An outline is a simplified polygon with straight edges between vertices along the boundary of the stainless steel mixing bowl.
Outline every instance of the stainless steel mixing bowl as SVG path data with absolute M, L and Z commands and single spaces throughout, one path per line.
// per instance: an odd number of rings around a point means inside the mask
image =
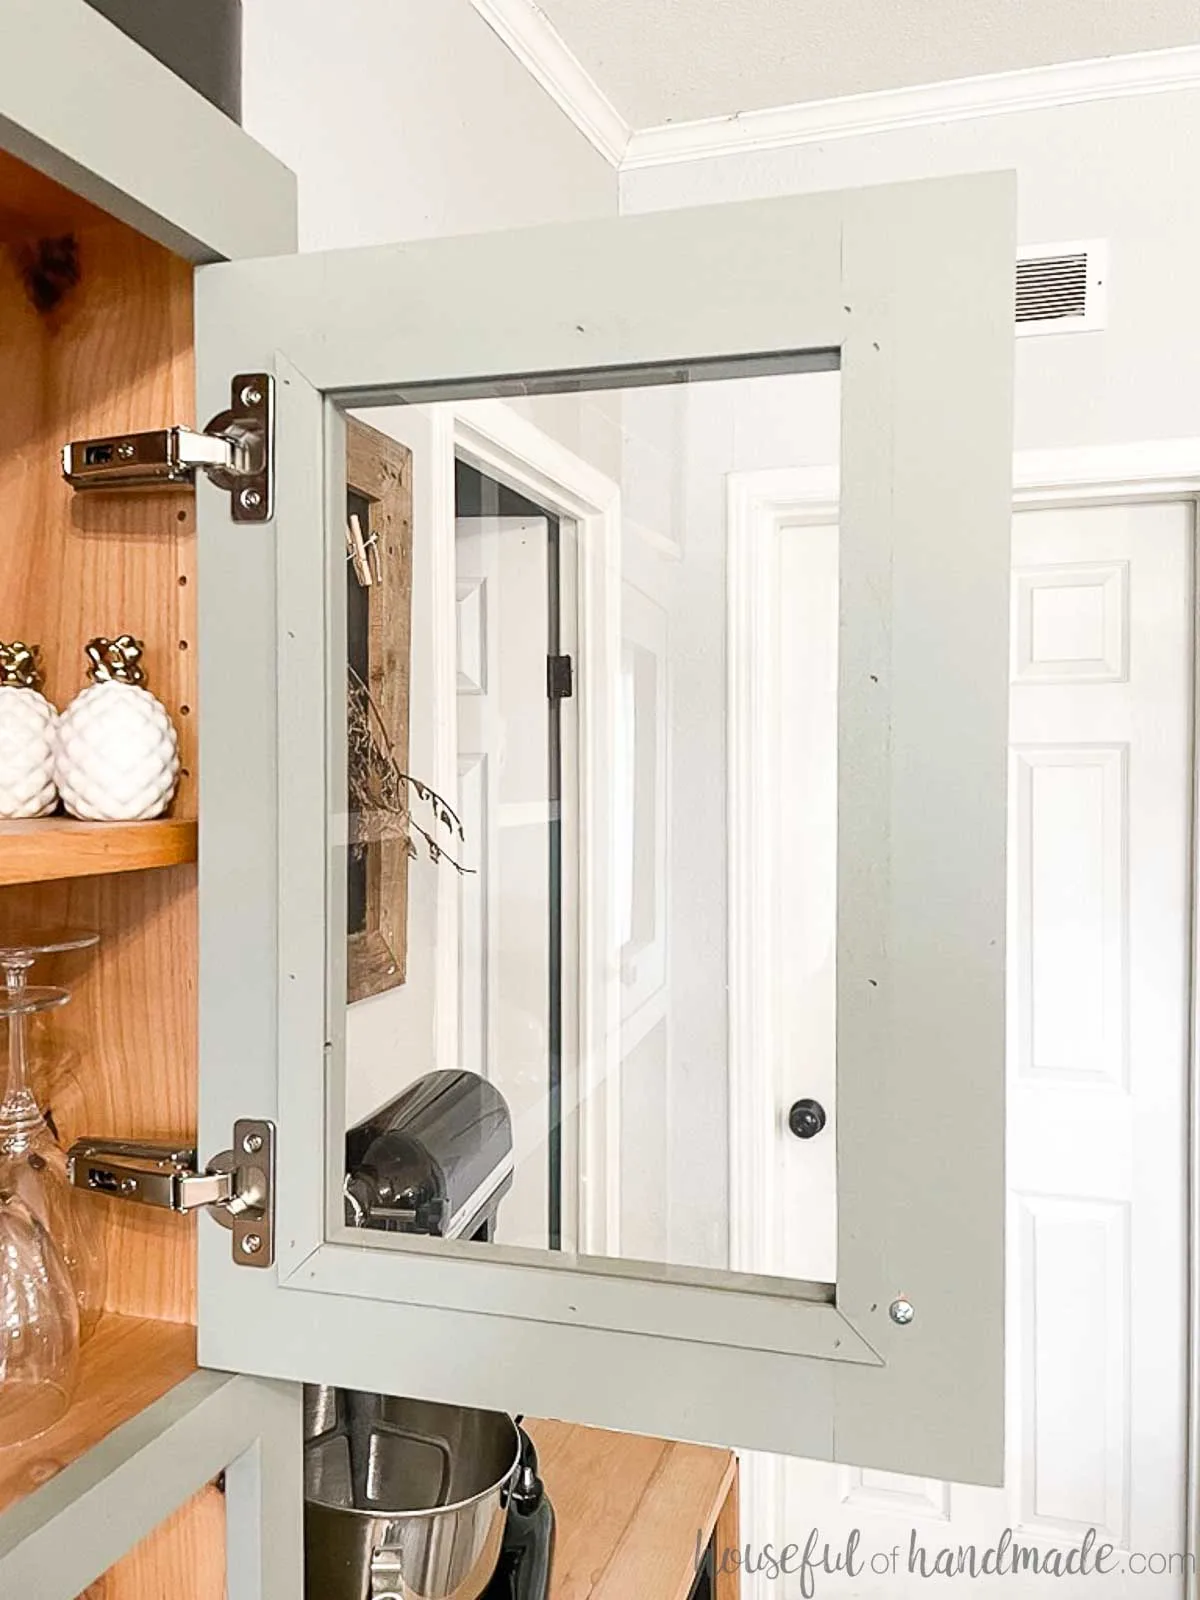
M 496 1570 L 504 1533 L 507 1494 L 519 1462 L 519 1435 L 512 1418 L 500 1413 L 323 1387 L 305 1388 L 305 1518 L 306 1600 L 478 1600 Z

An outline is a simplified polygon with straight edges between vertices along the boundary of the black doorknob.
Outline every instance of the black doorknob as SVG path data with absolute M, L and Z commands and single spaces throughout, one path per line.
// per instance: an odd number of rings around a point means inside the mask
M 819 1102 L 810 1098 L 802 1098 L 793 1103 L 788 1114 L 788 1125 L 792 1133 L 799 1139 L 809 1139 L 820 1133 L 825 1126 L 827 1120 L 825 1110 Z

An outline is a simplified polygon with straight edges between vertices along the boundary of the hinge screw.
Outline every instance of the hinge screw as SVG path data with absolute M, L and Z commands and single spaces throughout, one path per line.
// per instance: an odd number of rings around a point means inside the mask
M 898 1298 L 891 1303 L 889 1310 L 889 1316 L 894 1323 L 901 1326 L 909 1325 L 915 1319 L 915 1308 L 911 1302 L 904 1298 Z
M 241 490 L 239 497 L 239 503 L 244 509 L 251 510 L 256 509 L 262 505 L 262 494 L 256 489 L 248 487 Z
M 246 1235 L 242 1241 L 242 1248 L 243 1252 L 249 1255 L 257 1254 L 262 1248 L 262 1240 L 260 1235 L 252 1233 Z
M 256 385 L 252 383 L 244 386 L 240 392 L 240 398 L 243 404 L 253 407 L 261 404 L 263 399 L 262 390 Z
M 254 1132 L 249 1132 L 242 1138 L 242 1149 L 247 1154 L 256 1154 L 262 1150 L 264 1141 L 261 1134 Z
M 116 453 L 119 459 L 125 460 L 129 460 L 134 457 L 136 452 L 135 447 L 132 443 L 127 441 L 117 446 Z

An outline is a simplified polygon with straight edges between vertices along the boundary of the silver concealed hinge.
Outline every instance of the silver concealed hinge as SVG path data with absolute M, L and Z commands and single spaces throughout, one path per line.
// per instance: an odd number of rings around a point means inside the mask
M 232 379 L 230 408 L 212 419 L 202 433 L 182 426 L 70 442 L 62 448 L 62 474 L 75 490 L 120 490 L 167 487 L 193 483 L 197 469 L 204 472 L 214 484 L 230 493 L 233 522 L 264 523 L 273 516 L 274 380 L 269 374 L 238 374 Z
M 234 1125 L 234 1145 L 199 1170 L 195 1148 L 168 1143 L 83 1138 L 68 1150 L 68 1174 L 74 1187 L 126 1201 L 183 1213 L 205 1208 L 218 1223 L 231 1229 L 234 1264 L 252 1267 L 269 1267 L 274 1260 L 275 1124 L 264 1120 L 240 1119 Z

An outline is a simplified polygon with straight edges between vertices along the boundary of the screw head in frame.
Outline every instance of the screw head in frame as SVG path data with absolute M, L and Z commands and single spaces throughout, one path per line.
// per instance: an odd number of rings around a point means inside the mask
M 254 383 L 249 383 L 241 388 L 239 398 L 245 406 L 255 407 L 261 404 L 263 400 L 262 390 Z
M 901 1326 L 905 1326 L 911 1323 L 915 1317 L 915 1308 L 911 1302 L 903 1297 L 899 1297 L 892 1302 L 889 1308 L 889 1316 L 894 1323 Z
M 244 1153 L 252 1155 L 261 1151 L 264 1142 L 261 1134 L 254 1132 L 249 1132 L 242 1138 L 242 1148 Z
M 132 460 L 136 453 L 135 447 L 133 443 L 129 441 L 124 441 L 116 447 L 116 454 L 119 459 L 124 460 Z
M 239 496 L 239 503 L 244 509 L 251 510 L 259 508 L 263 502 L 263 497 L 259 490 L 251 487 L 241 489 Z
M 262 1240 L 260 1235 L 251 1232 L 245 1236 L 241 1242 L 241 1248 L 246 1255 L 256 1255 L 262 1248 Z

